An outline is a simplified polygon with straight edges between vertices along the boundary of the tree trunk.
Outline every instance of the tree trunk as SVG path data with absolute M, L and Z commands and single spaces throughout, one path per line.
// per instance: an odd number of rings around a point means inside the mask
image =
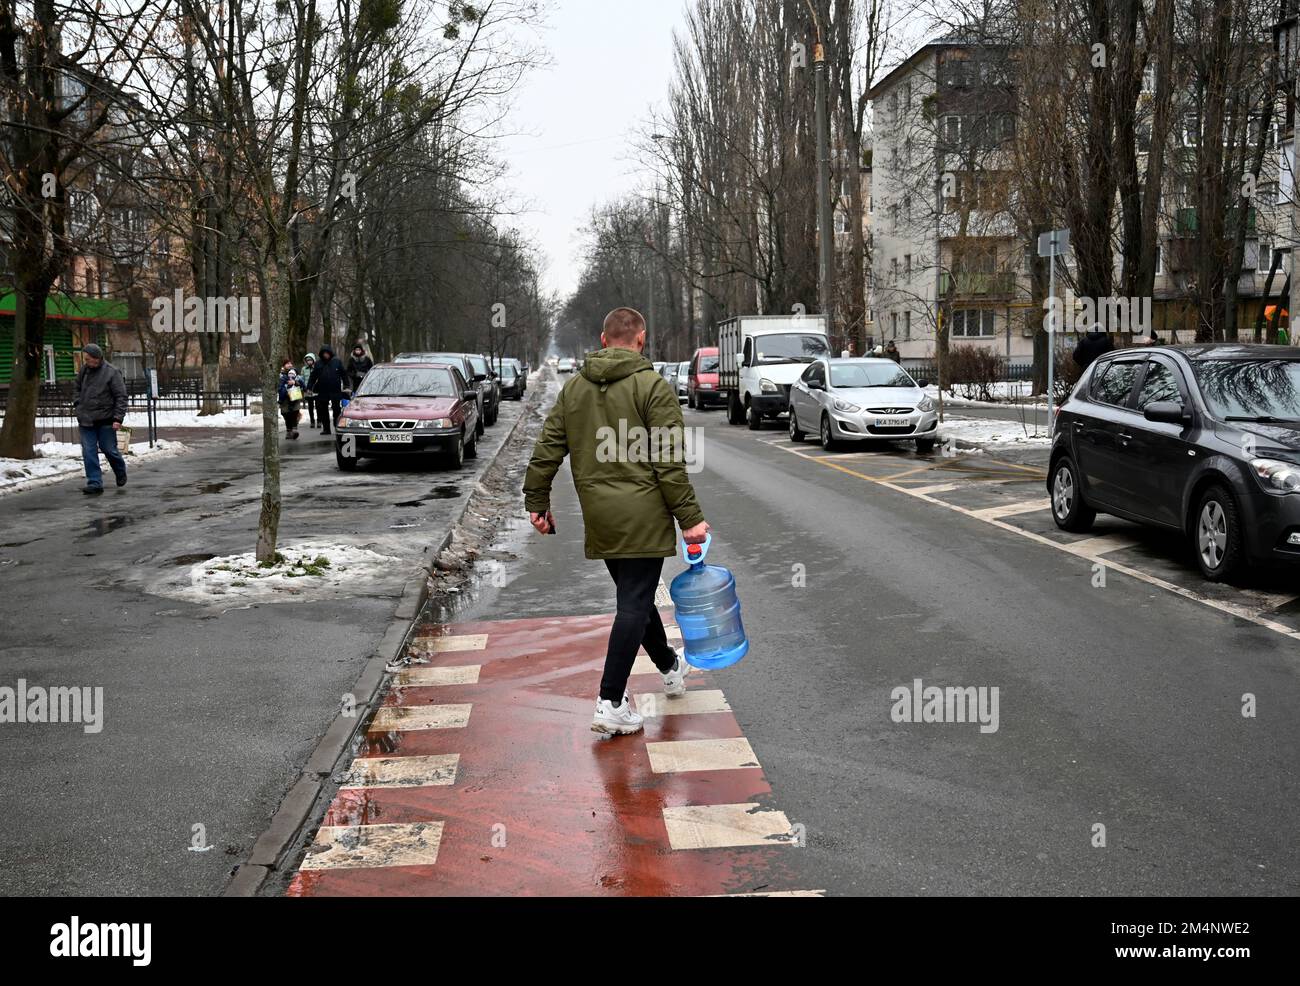
M 26 459 L 34 458 L 35 421 L 40 385 L 40 370 L 44 344 L 45 306 L 49 289 L 39 288 L 15 291 L 15 326 L 13 371 L 3 425 L 0 429 L 0 457 Z
M 256 557 L 258 562 L 273 563 L 277 552 L 278 530 L 282 507 L 278 395 L 279 369 L 277 361 L 286 350 L 288 331 L 289 289 L 288 283 L 290 266 L 282 238 L 277 244 L 275 268 L 272 273 L 270 316 L 271 329 L 270 344 L 264 360 L 262 396 L 263 438 L 263 486 L 257 532 Z M 263 297 L 265 297 L 265 282 L 263 278 Z

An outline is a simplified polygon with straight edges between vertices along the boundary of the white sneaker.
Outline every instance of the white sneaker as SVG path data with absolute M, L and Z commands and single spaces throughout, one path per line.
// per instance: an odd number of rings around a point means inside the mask
M 622 704 L 616 706 L 609 700 L 598 699 L 591 729 L 595 732 L 614 735 L 635 733 L 643 730 L 643 717 L 632 708 L 628 695 L 624 693 Z
M 664 685 L 664 692 L 667 697 L 677 697 L 683 695 L 686 691 L 686 685 L 685 680 L 690 671 L 691 666 L 684 660 L 684 653 L 682 648 L 675 648 L 677 656 L 675 666 L 668 672 L 662 674 Z

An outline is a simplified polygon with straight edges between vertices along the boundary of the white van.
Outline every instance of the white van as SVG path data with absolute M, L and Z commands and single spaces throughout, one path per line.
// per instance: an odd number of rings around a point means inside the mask
M 813 360 L 831 356 L 826 331 L 827 321 L 825 315 L 767 316 L 738 316 L 718 323 L 719 393 L 725 393 L 730 424 L 747 423 L 751 430 L 759 429 L 765 419 L 774 419 L 787 411 L 790 388 Z

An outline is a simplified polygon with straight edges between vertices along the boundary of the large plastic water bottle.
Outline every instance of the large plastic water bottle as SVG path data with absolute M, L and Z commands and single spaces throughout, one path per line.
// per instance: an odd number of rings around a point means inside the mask
M 712 536 L 707 535 L 704 544 L 683 545 L 683 556 L 689 567 L 673 579 L 669 588 L 676 610 L 676 620 L 682 634 L 686 661 L 695 667 L 709 669 L 726 667 L 740 661 L 747 652 L 749 644 L 743 628 L 734 577 L 727 568 L 703 564 Z

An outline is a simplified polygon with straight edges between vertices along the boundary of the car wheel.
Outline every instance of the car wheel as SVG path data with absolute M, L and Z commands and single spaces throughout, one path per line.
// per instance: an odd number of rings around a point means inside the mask
M 761 415 L 751 402 L 746 405 L 746 423 L 749 430 L 760 430 L 762 426 L 762 419 Z
M 336 463 L 339 470 L 346 472 L 351 472 L 356 470 L 358 463 L 357 457 L 345 457 L 342 453 L 340 445 L 336 442 L 335 453 L 336 451 Z
M 1218 582 L 1228 580 L 1239 566 L 1243 555 L 1242 534 L 1235 500 L 1224 487 L 1216 485 L 1207 490 L 1199 501 L 1192 533 L 1193 548 L 1201 571 L 1208 580 Z
M 932 452 L 935 445 L 935 438 L 930 437 L 928 438 L 921 438 L 916 440 L 916 451 L 920 454 L 928 454 Z
M 1049 488 L 1053 518 L 1058 527 L 1064 530 L 1077 533 L 1090 530 L 1096 518 L 1096 511 L 1087 506 L 1083 500 L 1076 466 L 1068 456 L 1063 456 L 1054 464 Z
M 464 458 L 477 458 L 478 450 L 477 444 L 478 438 L 476 434 L 468 443 L 464 445 Z
M 697 405 L 696 399 L 694 395 L 688 392 L 687 402 L 688 408 L 692 409 L 696 409 Z
M 792 406 L 789 413 L 789 436 L 791 441 L 796 442 L 803 442 L 806 437 L 805 433 L 798 427 L 796 415 Z
M 475 431 L 476 437 L 481 437 L 485 432 L 485 423 L 483 414 L 481 410 L 477 417 L 476 422 Z
M 447 467 L 453 469 L 458 469 L 463 466 L 465 455 L 465 449 L 464 432 L 463 431 L 457 435 L 453 448 L 445 454 L 445 459 Z
M 821 420 L 819 434 L 820 444 L 823 449 L 829 451 L 833 451 L 838 447 L 838 443 L 834 437 L 831 427 L 829 416 L 824 413 Z

